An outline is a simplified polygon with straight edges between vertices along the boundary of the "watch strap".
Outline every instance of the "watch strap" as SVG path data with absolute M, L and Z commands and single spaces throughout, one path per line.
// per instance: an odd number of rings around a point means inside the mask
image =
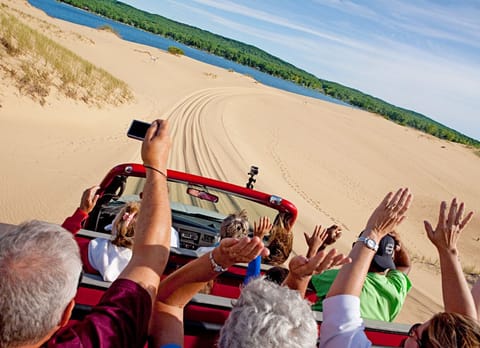
M 378 251 L 378 243 L 374 240 L 370 238 L 366 237 L 359 237 L 357 240 L 357 242 L 361 242 L 368 248 L 376 252 Z
M 213 249 L 209 254 L 209 259 L 212 266 L 213 271 L 219 273 L 227 271 L 228 268 L 224 268 L 215 261 L 213 257 Z

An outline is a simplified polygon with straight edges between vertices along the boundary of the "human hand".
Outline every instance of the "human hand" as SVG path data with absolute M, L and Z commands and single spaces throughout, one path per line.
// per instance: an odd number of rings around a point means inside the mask
M 254 225 L 254 236 L 258 236 L 262 241 L 266 233 L 270 231 L 272 227 L 272 223 L 268 217 L 264 216 L 259 219 L 258 224 L 255 220 Z
M 304 235 L 307 246 L 308 244 L 307 258 L 310 258 L 317 254 L 318 251 L 322 246 L 327 237 L 327 230 L 322 228 L 322 226 L 319 225 L 315 226 L 314 231 L 311 236 L 304 232 Z
M 424 225 L 429 239 L 439 251 L 443 250 L 455 253 L 457 252 L 457 242 L 461 232 L 471 219 L 473 215 L 473 211 L 471 211 L 463 218 L 464 210 L 464 204 L 462 201 L 459 205 L 455 197 L 451 203 L 449 211 L 447 216 L 446 212 L 447 208 L 447 204 L 445 201 L 441 201 L 438 221 L 435 230 L 434 230 L 429 222 L 425 220 Z
M 339 226 L 334 224 L 327 228 L 327 237 L 324 242 L 323 246 L 330 245 L 334 243 L 340 238 L 342 234 L 342 230 Z
M 394 230 L 389 233 L 389 235 L 394 239 L 395 245 L 395 252 L 396 252 L 400 251 L 402 247 L 402 243 L 401 241 L 400 234 L 396 231 Z
M 391 191 L 388 193 L 377 208 L 375 209 L 367 222 L 365 230 L 376 234 L 378 241 L 397 227 L 406 217 L 406 213 L 410 205 L 412 199 L 412 195 L 407 188 L 403 189 L 399 189 L 394 195 Z
M 166 167 L 171 145 L 171 140 L 168 131 L 168 121 L 158 119 L 152 123 L 149 129 L 147 130 L 145 138 L 142 144 L 141 153 L 144 164 L 154 168 L 166 174 Z
M 96 185 L 94 186 L 89 188 L 84 191 L 82 195 L 81 200 L 79 207 L 79 209 L 88 214 L 93 210 L 99 197 L 99 193 L 98 195 L 97 192 L 100 188 L 100 186 Z
M 263 257 L 269 256 L 269 249 L 265 247 L 262 241 L 257 237 L 250 238 L 248 237 L 244 237 L 240 239 L 234 238 L 226 238 L 222 239 L 219 246 L 212 251 L 213 257 L 219 265 L 225 268 L 229 267 L 236 263 L 248 263 L 260 255 Z
M 319 252 L 311 258 L 307 258 L 301 255 L 295 257 L 291 260 L 289 264 L 289 268 L 291 276 L 297 279 L 301 279 L 317 274 L 323 273 L 324 271 L 336 266 L 338 266 L 349 263 L 353 260 L 343 254 L 338 254 L 336 249 L 331 249 L 328 253 L 325 251 L 321 251 Z

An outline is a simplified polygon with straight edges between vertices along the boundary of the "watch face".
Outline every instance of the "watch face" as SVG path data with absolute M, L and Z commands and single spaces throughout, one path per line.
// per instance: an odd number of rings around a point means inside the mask
M 367 242 L 369 248 L 375 249 L 376 245 L 375 241 L 371 239 L 368 239 Z

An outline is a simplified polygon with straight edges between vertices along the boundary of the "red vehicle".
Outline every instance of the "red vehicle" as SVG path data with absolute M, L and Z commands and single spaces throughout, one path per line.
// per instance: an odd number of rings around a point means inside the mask
M 219 225 L 228 214 L 243 209 L 247 209 L 249 220 L 253 222 L 264 216 L 268 216 L 273 221 L 286 218 L 293 225 L 297 216 L 297 210 L 294 204 L 279 196 L 261 192 L 253 189 L 258 169 L 252 165 L 246 186 L 240 186 L 216 180 L 172 170 L 168 170 L 168 186 L 172 216 L 172 224 L 179 234 L 180 248 L 172 248 L 165 274 L 168 274 L 184 264 L 199 256 L 196 248 L 214 246 L 219 240 Z M 185 347 L 214 347 L 219 330 L 228 316 L 231 306 L 231 300 L 239 296 L 247 266 L 239 263 L 218 277 L 209 295 L 199 294 L 185 307 Z M 78 238 L 89 239 L 99 237 L 109 238 L 109 232 L 105 231 L 105 226 L 111 223 L 115 215 L 127 201 L 139 201 L 145 179 L 145 170 L 142 165 L 130 163 L 116 166 L 103 179 L 99 192 L 101 196 L 85 224 L 85 229 L 78 233 Z M 76 297 L 76 306 L 73 319 L 79 319 L 89 311 L 92 306 L 96 304 L 105 290 L 110 284 L 97 275 L 85 274 Z M 368 322 L 367 334 L 374 344 L 382 346 L 399 347 L 410 326 L 389 324 L 380 322 Z M 316 315 L 320 328 L 323 315 L 317 311 Z M 314 292 L 309 292 L 308 297 L 314 302 L 316 297 Z M 264 272 L 270 266 L 262 265 Z

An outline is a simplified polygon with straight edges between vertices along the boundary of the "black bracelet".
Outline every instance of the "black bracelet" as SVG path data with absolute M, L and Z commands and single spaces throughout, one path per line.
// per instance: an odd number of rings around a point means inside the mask
M 167 179 L 167 175 L 163 172 L 162 171 L 151 166 L 143 164 L 145 165 L 142 165 L 146 168 L 150 169 L 159 173 Z

